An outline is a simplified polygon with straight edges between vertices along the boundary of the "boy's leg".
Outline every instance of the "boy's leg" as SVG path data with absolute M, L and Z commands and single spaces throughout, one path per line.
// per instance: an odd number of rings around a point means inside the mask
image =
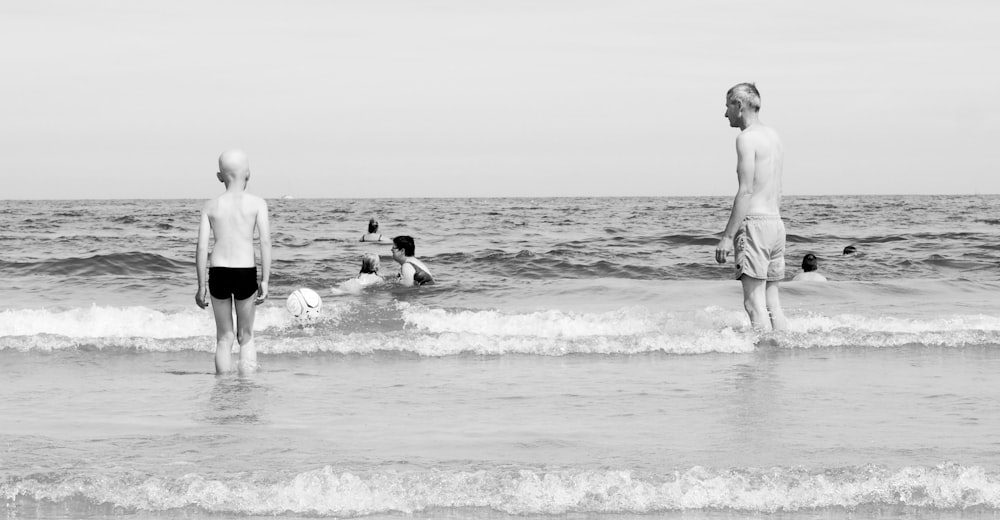
M 256 371 L 257 367 L 257 357 L 254 343 L 253 330 L 256 306 L 255 299 L 256 295 L 242 300 L 236 300 L 235 302 L 237 321 L 237 339 L 240 345 L 240 359 L 238 368 L 240 373 L 250 373 Z
M 216 373 L 220 374 L 232 371 L 231 360 L 231 350 L 235 336 L 232 313 L 232 298 L 220 299 L 212 297 L 212 304 L 217 331 L 217 344 L 215 357 Z
M 753 278 L 744 274 L 740 279 L 742 283 L 745 309 L 750 319 L 752 327 L 757 330 L 767 330 L 770 322 L 767 312 L 765 292 L 765 280 Z
M 775 281 L 768 281 L 766 284 L 766 308 L 770 315 L 770 321 L 774 330 L 786 330 L 788 327 L 787 322 L 780 304 L 779 291 L 778 286 L 779 282 Z

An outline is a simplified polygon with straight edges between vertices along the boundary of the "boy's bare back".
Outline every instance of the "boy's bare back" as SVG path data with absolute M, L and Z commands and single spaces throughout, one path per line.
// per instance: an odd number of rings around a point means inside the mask
M 207 308 L 207 269 L 209 264 L 214 268 L 255 268 L 254 241 L 255 229 L 260 242 L 261 277 L 257 304 L 267 298 L 271 254 L 270 235 L 267 204 L 262 198 L 245 192 L 250 175 L 248 160 L 245 153 L 239 150 L 230 150 L 220 155 L 218 179 L 226 185 L 226 193 L 206 202 L 202 210 L 196 254 L 199 288 L 195 301 L 203 308 Z M 211 234 L 216 240 L 210 254 L 208 250 Z
M 229 150 L 220 155 L 218 179 L 226 185 L 225 193 L 206 202 L 202 211 L 196 253 L 196 266 L 199 286 L 195 296 L 196 304 L 203 309 L 208 307 L 210 294 L 216 326 L 216 374 L 223 374 L 232 371 L 231 353 L 234 340 L 240 344 L 239 373 L 246 374 L 256 371 L 258 366 L 254 338 L 255 307 L 267 299 L 271 259 L 271 247 L 267 205 L 262 198 L 245 192 L 250 175 L 249 164 L 246 154 L 240 150 Z M 258 283 L 254 249 L 255 229 L 259 237 L 261 268 L 261 276 Z M 210 238 L 214 234 L 215 242 L 212 252 L 208 251 Z M 235 309 L 236 323 L 232 322 Z
M 203 214 L 215 237 L 214 247 L 211 253 L 210 262 L 212 266 L 225 267 L 255 267 L 253 236 L 262 215 L 266 218 L 267 209 L 266 203 L 262 198 L 248 193 L 228 191 L 222 195 L 205 203 Z

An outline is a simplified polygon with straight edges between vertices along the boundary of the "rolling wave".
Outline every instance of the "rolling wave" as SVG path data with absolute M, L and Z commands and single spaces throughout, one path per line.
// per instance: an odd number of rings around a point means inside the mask
M 529 354 L 545 356 L 661 353 L 673 355 L 720 353 L 736 354 L 752 352 L 761 348 L 796 349 L 835 348 L 886 348 L 912 346 L 959 348 L 1000 346 L 1000 318 L 981 314 L 956 315 L 930 319 L 919 319 L 851 314 L 826 315 L 809 313 L 791 318 L 790 330 L 762 335 L 750 329 L 744 312 L 714 307 L 682 312 L 653 311 L 643 307 L 628 307 L 606 312 L 575 312 L 555 310 L 528 312 L 502 312 L 494 310 L 450 310 L 400 302 L 376 309 L 354 301 L 329 301 L 323 308 L 319 320 L 299 321 L 280 308 L 260 308 L 255 323 L 259 353 L 268 355 L 397 353 L 424 356 Z M 197 310 L 159 311 L 143 307 L 91 307 L 65 310 L 27 309 L 0 311 L 0 351 L 43 352 L 75 350 L 169 352 L 214 350 L 214 326 L 210 312 Z

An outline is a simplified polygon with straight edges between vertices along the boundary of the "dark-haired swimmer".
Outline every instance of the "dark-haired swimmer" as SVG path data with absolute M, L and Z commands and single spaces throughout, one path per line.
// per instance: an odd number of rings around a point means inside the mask
M 411 286 L 430 285 L 435 283 L 433 276 L 425 264 L 414 256 L 415 252 L 415 244 L 413 238 L 409 236 L 398 236 L 393 239 L 392 258 L 401 265 L 399 276 L 400 283 L 405 286 Z
M 798 274 L 793 277 L 792 281 L 818 281 L 823 282 L 827 281 L 826 277 L 818 272 L 818 261 L 815 255 L 811 253 L 804 255 L 802 262 L 802 266 L 803 272 Z
M 368 224 L 368 232 L 361 237 L 360 242 L 383 242 L 383 234 L 378 233 L 379 225 L 378 221 L 374 218 L 371 218 Z

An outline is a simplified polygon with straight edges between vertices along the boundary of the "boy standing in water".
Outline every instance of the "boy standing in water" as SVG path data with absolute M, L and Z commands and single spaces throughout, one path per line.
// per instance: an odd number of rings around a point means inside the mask
M 726 116 L 731 126 L 742 130 L 736 139 L 738 187 L 728 222 L 716 251 L 716 262 L 724 263 L 729 252 L 735 250 L 736 278 L 742 281 L 744 305 L 754 329 L 766 330 L 768 324 L 775 330 L 787 329 L 787 323 L 780 305 L 778 283 L 785 277 L 785 229 L 779 212 L 783 163 L 783 143 L 776 132 L 759 121 L 760 95 L 753 83 L 741 83 L 728 90 L 726 98 Z
M 225 193 L 206 202 L 202 211 L 196 253 L 198 288 L 195 298 L 199 308 L 207 308 L 210 293 L 217 331 L 217 343 L 215 361 L 217 374 L 232 372 L 231 351 L 234 339 L 240 343 L 240 358 L 238 369 L 241 374 L 255 371 L 257 367 L 256 352 L 253 340 L 253 329 L 256 305 L 263 303 L 268 294 L 271 258 L 271 246 L 267 205 L 263 199 L 245 191 L 250 175 L 247 155 L 242 150 L 229 150 L 220 155 L 218 179 L 226 185 Z M 255 227 L 259 235 L 262 276 L 258 285 L 253 243 Z M 209 234 L 214 234 L 215 241 L 211 254 L 211 267 L 206 270 L 209 260 Z M 236 314 L 236 325 L 234 333 L 233 314 L 234 303 Z

